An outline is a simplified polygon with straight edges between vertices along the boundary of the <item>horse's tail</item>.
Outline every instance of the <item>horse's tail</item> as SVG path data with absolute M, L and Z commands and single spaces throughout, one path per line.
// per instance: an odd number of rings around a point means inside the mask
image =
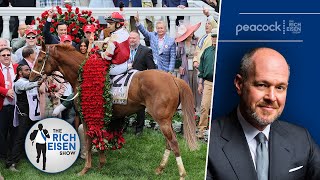
M 198 145 L 196 135 L 196 123 L 194 119 L 195 112 L 194 107 L 194 101 L 193 94 L 190 88 L 183 80 L 176 78 L 174 78 L 175 81 L 179 89 L 179 94 L 182 108 L 183 120 L 183 130 L 184 136 L 190 149 L 190 150 L 194 150 L 198 149 Z

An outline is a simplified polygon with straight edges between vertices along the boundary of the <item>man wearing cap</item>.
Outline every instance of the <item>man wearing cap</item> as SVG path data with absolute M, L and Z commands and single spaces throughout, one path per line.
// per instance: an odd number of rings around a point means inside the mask
M 203 11 L 204 15 L 208 17 L 208 18 L 205 25 L 205 30 L 206 34 L 201 37 L 198 42 L 196 49 L 195 55 L 193 60 L 193 64 L 195 68 L 198 68 L 200 62 L 200 58 L 204 50 L 208 47 L 212 45 L 212 40 L 210 36 L 210 34 L 212 31 L 216 32 L 217 30 L 218 25 L 216 21 L 214 20 L 213 16 L 210 16 L 208 9 L 203 9 Z
M 86 25 L 83 30 L 84 31 L 85 39 L 86 37 L 89 41 L 89 43 L 88 47 L 87 52 L 91 52 L 90 51 L 93 45 L 94 39 L 94 37 L 96 29 L 94 25 Z
M 61 35 L 60 38 L 61 42 L 60 40 L 60 44 L 70 45 L 71 47 L 72 43 L 72 39 L 70 35 Z
M 59 44 L 59 43 L 61 40 L 61 36 L 63 35 L 67 35 L 67 24 L 63 22 L 59 22 L 56 30 L 58 34 L 58 36 L 54 35 L 51 32 L 50 34 L 51 21 L 54 14 L 53 9 L 49 9 L 51 10 L 48 10 L 48 17 L 44 27 L 43 30 L 45 42 L 47 44 Z M 76 43 L 72 41 L 72 44 L 75 48 L 77 45 Z
M 137 13 L 135 17 L 136 23 L 137 21 L 136 25 L 138 29 L 144 36 L 149 38 L 150 40 L 150 46 L 153 52 L 154 61 L 157 67 L 157 69 L 162 70 L 166 72 L 173 73 L 175 64 L 176 56 L 176 44 L 174 39 L 170 37 L 166 34 L 167 31 L 165 23 L 162 21 L 158 21 L 156 24 L 156 32 L 150 32 L 145 29 L 141 23 L 139 23 L 139 14 Z
M 111 35 L 110 37 L 106 39 L 107 43 L 107 50 L 101 53 L 102 58 L 112 61 L 112 65 L 110 69 L 110 75 L 115 75 L 120 74 L 126 72 L 128 68 L 128 64 L 127 62 L 129 58 L 130 53 L 129 44 L 129 35 L 128 31 L 124 28 L 124 20 L 123 16 L 119 13 L 117 12 L 113 12 L 110 16 L 106 18 L 109 28 L 111 31 Z
M 199 132 L 197 135 L 198 138 L 203 138 L 204 134 L 203 134 L 206 129 L 208 126 L 208 115 L 210 111 L 211 104 L 212 98 L 212 86 L 214 69 L 213 69 L 215 61 L 215 56 L 217 33 L 212 33 L 210 37 L 212 38 L 212 45 L 204 50 L 200 59 L 199 72 L 198 92 L 203 95 L 202 98 L 200 110 L 201 113 L 200 118 L 199 125 L 198 123 Z
M 11 58 L 11 48 L 7 47 L 3 47 L 5 48 L 0 48 L 0 118 L 1 116 L 0 125 L 0 158 L 7 158 L 7 153 L 12 151 L 8 149 L 12 148 L 13 136 L 9 136 L 10 140 L 8 143 L 8 136 L 14 134 L 13 124 L 14 106 L 15 105 L 14 100 L 13 81 L 16 75 L 16 69 L 19 64 L 13 64 Z
M 21 60 L 23 60 L 22 52 L 24 48 L 28 46 L 33 47 L 33 48 L 36 53 L 36 57 L 37 57 L 41 47 L 36 45 L 37 41 L 37 30 L 36 30 L 32 28 L 28 28 L 25 32 L 25 36 L 26 42 L 25 46 L 22 47 L 17 50 L 14 55 L 14 58 L 18 64 Z

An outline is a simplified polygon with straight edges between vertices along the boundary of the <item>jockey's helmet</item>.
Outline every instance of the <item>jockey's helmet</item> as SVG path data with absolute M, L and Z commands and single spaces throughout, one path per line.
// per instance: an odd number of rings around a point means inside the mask
M 122 15 L 118 12 L 114 12 L 109 16 L 104 19 L 109 23 L 115 22 L 120 24 L 122 27 L 124 24 L 124 19 Z

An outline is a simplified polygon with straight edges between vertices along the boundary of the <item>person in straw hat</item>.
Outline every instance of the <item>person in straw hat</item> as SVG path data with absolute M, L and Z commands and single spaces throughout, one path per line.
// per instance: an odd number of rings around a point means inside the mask
M 180 25 L 177 30 L 177 33 L 175 41 L 177 42 L 177 51 L 176 53 L 177 57 L 176 64 L 181 64 L 180 66 L 175 68 L 179 68 L 179 72 L 181 79 L 188 83 L 193 92 L 194 97 L 200 96 L 197 92 L 197 72 L 198 71 L 193 68 L 193 60 L 196 47 L 199 38 L 194 35 L 194 32 L 197 31 L 201 24 L 202 23 L 198 23 L 194 25 L 193 25 L 186 23 L 181 22 Z

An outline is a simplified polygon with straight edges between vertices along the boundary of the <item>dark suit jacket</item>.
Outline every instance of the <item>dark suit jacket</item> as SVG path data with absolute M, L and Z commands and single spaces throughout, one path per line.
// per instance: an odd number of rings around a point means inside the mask
M 140 44 L 138 47 L 137 51 L 135 55 L 134 60 L 132 65 L 133 69 L 137 69 L 137 70 L 141 71 L 149 69 L 156 69 L 155 64 L 153 60 L 152 50 L 149 48 Z
M 117 7 L 119 7 L 121 1 L 124 3 L 124 7 L 129 7 L 129 0 L 118 0 L 114 0 L 114 5 Z M 132 8 L 133 7 L 142 7 L 142 3 L 141 0 L 135 0 L 131 1 Z
M 294 180 L 298 179 L 313 180 L 320 180 L 320 151 L 318 146 L 312 139 L 307 130 L 289 123 L 278 120 L 271 124 L 269 140 L 269 180 Z M 213 121 L 211 129 L 207 173 L 207 179 L 221 180 L 256 180 L 257 176 L 248 145 L 242 128 L 237 118 L 236 110 L 234 111 L 227 116 Z M 304 166 L 300 169 L 289 173 L 289 170 L 300 166 Z
M 30 68 L 31 68 L 27 62 L 26 59 L 23 58 L 19 63 L 19 64 L 24 65 L 28 65 L 29 67 Z
M 59 44 L 60 42 L 60 38 L 58 36 L 54 35 L 50 32 L 51 22 L 46 21 L 45 25 L 43 29 L 44 38 L 45 40 L 45 44 Z M 72 42 L 72 45 L 76 48 L 77 48 L 77 44 L 74 42 Z
M 36 0 L 11 0 L 11 3 L 13 7 L 36 7 Z
M 187 0 L 164 0 L 162 1 L 163 5 L 166 5 L 168 7 L 176 7 L 180 5 L 188 6 L 187 5 Z

